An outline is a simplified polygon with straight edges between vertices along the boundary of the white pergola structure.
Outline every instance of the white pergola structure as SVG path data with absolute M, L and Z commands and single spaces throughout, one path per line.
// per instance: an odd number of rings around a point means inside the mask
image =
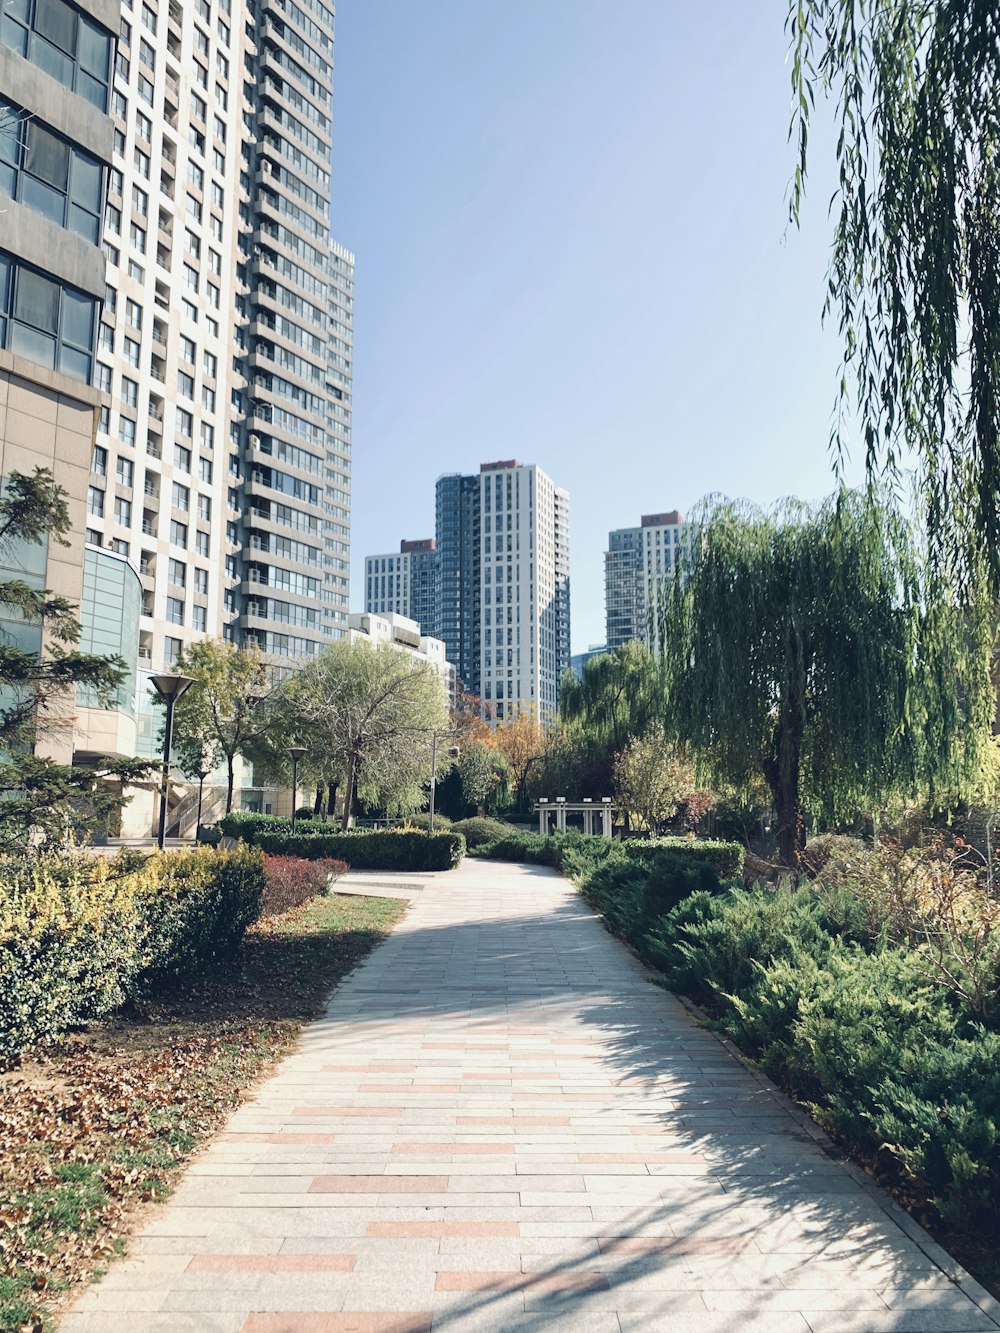
M 565 832 L 567 812 L 583 813 L 583 833 L 588 836 L 602 836 L 608 839 L 612 838 L 612 817 L 613 811 L 612 798 L 606 796 L 598 803 L 589 798 L 576 802 L 568 802 L 564 796 L 551 800 L 542 796 L 536 803 L 535 808 L 539 815 L 539 831 L 542 836 L 549 836 L 550 832 Z M 553 813 L 555 814 L 555 828 L 550 827 Z

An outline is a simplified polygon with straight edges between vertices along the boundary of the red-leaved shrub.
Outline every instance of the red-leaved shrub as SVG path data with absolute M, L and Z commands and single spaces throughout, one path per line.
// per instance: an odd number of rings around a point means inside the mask
M 312 898 L 329 890 L 330 886 L 349 869 L 344 861 L 332 859 L 309 860 L 295 856 L 267 855 L 265 859 L 265 874 L 266 880 L 262 916 L 273 916 L 286 912 L 307 902 Z

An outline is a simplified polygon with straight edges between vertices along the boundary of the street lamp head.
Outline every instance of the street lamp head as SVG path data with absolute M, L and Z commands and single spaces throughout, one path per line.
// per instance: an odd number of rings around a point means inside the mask
M 298 746 L 289 747 L 287 752 L 289 757 L 296 763 L 300 761 L 307 753 L 306 747 Z
M 160 697 L 166 702 L 175 701 L 181 697 L 195 682 L 194 678 L 176 673 L 164 673 L 151 676 L 151 682 Z
M 204 768 L 201 768 L 195 771 L 194 775 L 201 783 L 208 775 L 208 770 Z
M 460 755 L 461 751 L 459 745 L 452 745 L 449 749 L 448 753 L 450 758 L 457 759 Z

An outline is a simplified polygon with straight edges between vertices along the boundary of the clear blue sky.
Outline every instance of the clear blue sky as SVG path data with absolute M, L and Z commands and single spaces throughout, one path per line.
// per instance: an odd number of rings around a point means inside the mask
M 786 232 L 786 189 L 794 158 L 787 137 L 790 99 L 782 2 L 691 4 L 675 0 L 449 0 L 342 0 L 337 9 L 333 232 L 357 253 L 351 608 L 362 609 L 363 556 L 395 548 L 400 538 L 433 535 L 433 480 L 444 471 L 476 471 L 481 461 L 508 456 L 541 466 L 570 493 L 573 651 L 604 638 L 603 555 L 609 529 L 637 524 L 641 513 L 692 506 L 704 493 L 719 492 L 767 503 L 791 493 L 814 500 L 833 488 L 828 439 L 838 353 L 835 333 L 819 329 L 828 247 L 829 163 L 817 173 L 803 230 Z

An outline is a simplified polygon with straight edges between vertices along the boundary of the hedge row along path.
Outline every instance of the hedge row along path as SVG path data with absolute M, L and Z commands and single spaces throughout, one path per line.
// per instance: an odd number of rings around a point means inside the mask
M 470 861 L 428 882 L 401 875 L 395 893 L 412 897 L 411 909 L 390 939 L 349 978 L 272 1078 L 235 1115 L 122 1261 L 61 1322 L 64 1333 L 462 1333 L 478 1330 L 613 1333 L 652 1328 L 677 1333 L 959 1333 L 1000 1328 L 1000 1306 L 856 1168 L 845 1166 L 775 1091 L 743 1066 L 603 930 L 567 881 L 544 869 Z M 378 872 L 372 886 L 390 888 L 394 877 Z

